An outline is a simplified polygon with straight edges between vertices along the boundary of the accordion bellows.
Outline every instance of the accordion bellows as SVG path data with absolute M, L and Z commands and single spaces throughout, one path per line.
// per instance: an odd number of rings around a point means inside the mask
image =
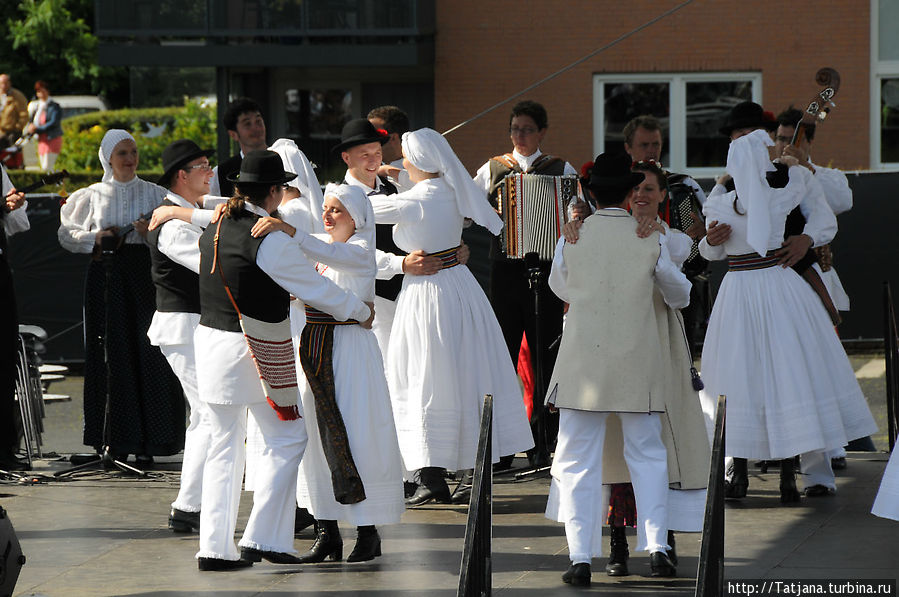
M 504 226 L 501 235 L 501 246 L 507 257 L 519 259 L 529 252 L 536 252 L 541 260 L 551 260 L 563 226 L 568 221 L 567 210 L 569 204 L 577 195 L 578 183 L 575 175 L 560 176 L 520 173 L 512 173 L 505 177 L 499 187 L 499 201 Z

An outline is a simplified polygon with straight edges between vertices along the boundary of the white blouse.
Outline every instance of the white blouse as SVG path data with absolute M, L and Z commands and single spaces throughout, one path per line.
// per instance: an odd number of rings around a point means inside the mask
M 58 238 L 62 248 L 75 253 L 90 253 L 93 249 L 97 232 L 113 226 L 120 227 L 130 224 L 143 216 L 147 218 L 166 196 L 167 190 L 155 184 L 134 177 L 131 181 L 123 183 L 115 180 L 96 183 L 86 188 L 80 189 L 70 196 L 60 210 L 60 227 L 58 231 Z M 125 242 L 129 244 L 142 244 L 144 239 L 134 230 L 126 235 Z

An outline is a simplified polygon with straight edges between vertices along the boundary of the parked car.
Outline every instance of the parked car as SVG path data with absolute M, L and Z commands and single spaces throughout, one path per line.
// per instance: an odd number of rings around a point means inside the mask
M 58 103 L 61 108 L 63 120 L 69 117 L 95 111 L 104 111 L 109 110 L 109 106 L 103 98 L 99 96 L 83 95 L 65 95 L 61 96 L 52 96 L 52 99 Z M 32 138 L 22 145 L 22 151 L 26 168 L 39 168 L 37 152 L 37 142 L 36 138 Z

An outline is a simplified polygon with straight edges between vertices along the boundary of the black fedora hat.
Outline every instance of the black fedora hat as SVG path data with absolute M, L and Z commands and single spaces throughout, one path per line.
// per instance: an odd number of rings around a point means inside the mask
M 763 128 L 770 131 L 777 128 L 777 121 L 766 117 L 762 106 L 752 101 L 744 101 L 734 106 L 728 114 L 724 125 L 719 128 L 719 132 L 725 136 L 730 136 L 731 132 L 736 129 L 747 128 Z
M 609 153 L 604 153 L 597 156 L 592 167 L 587 187 L 595 193 L 629 190 L 644 180 L 645 176 L 643 172 L 631 172 L 632 159 L 624 153 L 615 154 Z
M 255 150 L 246 154 L 241 163 L 240 171 L 226 177 L 228 181 L 239 184 L 274 185 L 283 184 L 297 177 L 297 175 L 284 170 L 282 159 L 278 153 L 268 150 Z
M 162 161 L 164 172 L 157 182 L 161 186 L 168 187 L 171 181 L 172 176 L 181 168 L 189 162 L 201 157 L 210 157 L 216 152 L 211 149 L 203 150 L 193 141 L 189 139 L 181 139 L 173 142 L 166 147 L 162 153 Z
M 338 155 L 343 151 L 355 146 L 369 143 L 378 142 L 382 145 L 389 141 L 389 136 L 386 132 L 382 133 L 372 125 L 370 121 L 364 118 L 349 120 L 344 126 L 341 132 L 341 142 L 332 149 L 333 153 Z

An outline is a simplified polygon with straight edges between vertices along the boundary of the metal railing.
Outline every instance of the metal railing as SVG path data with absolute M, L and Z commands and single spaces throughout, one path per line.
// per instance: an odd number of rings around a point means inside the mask
M 885 376 L 888 426 L 888 436 L 890 452 L 894 448 L 899 432 L 899 368 L 899 334 L 897 334 L 897 322 L 891 294 L 890 282 L 885 281 L 883 295 L 884 327 L 884 339 Z
M 724 544 L 725 526 L 724 503 L 724 468 L 726 396 L 719 396 L 717 401 L 715 431 L 714 431 L 706 505 L 704 519 L 695 597 L 718 597 L 723 595 L 724 575 Z
M 474 468 L 471 492 L 457 597 L 487 597 L 491 596 L 492 580 L 492 555 L 491 551 L 492 529 L 492 432 L 493 396 L 487 393 L 484 398 L 476 463 Z

